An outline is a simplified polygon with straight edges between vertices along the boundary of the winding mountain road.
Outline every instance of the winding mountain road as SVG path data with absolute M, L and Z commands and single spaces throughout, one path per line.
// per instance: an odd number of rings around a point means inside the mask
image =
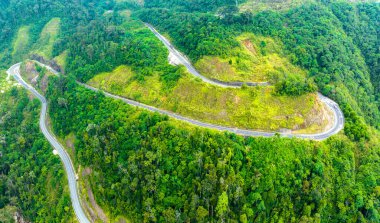
M 40 120 L 39 125 L 41 130 L 45 137 L 53 147 L 58 153 L 62 161 L 67 174 L 72 204 L 74 211 L 79 222 L 84 223 L 90 223 L 80 203 L 80 199 L 78 193 L 77 181 L 76 176 L 73 165 L 69 156 L 63 147 L 54 136 L 54 134 L 49 132 L 46 122 L 47 110 L 47 103 L 46 98 L 39 93 L 31 86 L 25 82 L 22 78 L 20 74 L 20 63 L 14 65 L 8 69 L 7 73 L 15 78 L 25 89 L 29 91 L 34 95 L 41 101 L 42 105 L 40 116 Z
M 316 134 L 285 134 L 273 132 L 254 131 L 223 126 L 203 122 L 176 114 L 172 112 L 164 110 L 135 101 L 106 92 L 104 92 L 105 96 L 116 99 L 121 100 L 127 104 L 163 114 L 178 120 L 184 121 L 197 126 L 223 131 L 229 131 L 244 136 L 249 136 L 258 137 L 256 136 L 270 137 L 279 134 L 284 137 L 294 137 L 306 139 L 323 140 L 339 132 L 344 126 L 344 116 L 337 103 L 319 93 L 318 94 L 319 99 L 326 104 L 329 109 L 334 113 L 334 122 L 332 127 L 328 130 L 322 133 Z M 23 80 L 20 74 L 20 67 L 21 63 L 17 63 L 9 68 L 7 72 L 9 76 L 13 76 L 23 87 L 37 97 L 41 101 L 42 106 L 39 125 L 41 130 L 45 137 L 58 153 L 62 161 L 67 174 L 72 204 L 74 211 L 79 222 L 84 223 L 90 223 L 81 205 L 77 185 L 77 179 L 72 162 L 68 154 L 63 147 L 49 130 L 46 120 L 47 112 L 47 100 L 35 89 Z M 183 55 L 174 48 L 166 38 L 161 35 L 149 24 L 145 24 L 164 44 L 168 49 L 187 69 L 191 73 L 206 82 L 221 87 L 232 87 L 236 88 L 240 87 L 245 83 L 241 82 L 223 82 L 216 80 L 207 78 L 200 74 Z M 268 82 L 248 82 L 247 85 L 249 86 L 268 85 Z M 101 90 L 83 83 L 77 82 L 77 83 L 90 90 L 95 91 L 101 91 Z M 35 61 L 40 65 L 45 67 L 54 74 L 58 75 L 59 73 L 49 66 L 39 62 Z
M 151 31 L 166 47 L 169 51 L 181 64 L 185 66 L 188 72 L 199 78 L 201 78 L 204 82 L 221 87 L 227 87 L 240 88 L 243 84 L 247 84 L 249 86 L 266 86 L 271 85 L 267 82 L 224 82 L 217 80 L 208 78 L 199 73 L 185 57 L 163 36 L 151 25 L 147 23 L 144 23 Z M 281 134 L 282 136 L 291 137 L 295 137 L 319 140 L 325 139 L 337 133 L 344 128 L 344 116 L 337 103 L 319 93 L 318 94 L 319 99 L 326 104 L 329 109 L 334 113 L 334 123 L 332 127 L 328 130 L 322 133 L 316 134 Z M 150 106 L 140 104 L 134 106 L 144 107 L 150 110 L 165 114 L 178 119 L 189 122 L 196 125 L 204 127 L 211 128 L 223 131 L 230 131 L 240 135 L 249 136 L 272 136 L 277 133 L 271 132 L 265 132 L 246 130 L 227 127 L 200 122 L 195 120 L 180 116 L 170 112 L 154 108 Z M 106 93 L 107 96 L 122 99 L 118 96 L 112 95 L 113 94 Z M 125 99 L 127 103 L 134 105 L 131 100 Z M 83 85 L 90 89 L 94 90 L 96 89 L 87 85 Z

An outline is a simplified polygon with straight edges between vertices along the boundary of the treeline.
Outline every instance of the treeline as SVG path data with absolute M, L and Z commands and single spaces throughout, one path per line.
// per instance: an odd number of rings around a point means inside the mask
M 121 45 L 122 38 L 124 34 L 123 30 L 119 27 L 120 21 L 115 17 L 93 20 L 88 24 L 84 24 L 78 27 L 78 30 L 70 36 L 65 39 L 66 44 L 61 47 L 63 49 L 68 49 L 69 52 L 67 60 L 67 65 L 66 69 L 68 73 L 72 73 L 82 81 L 87 81 L 94 75 L 100 72 L 109 71 L 115 67 L 115 65 L 120 65 L 124 59 L 120 54 L 122 50 Z
M 167 117 L 137 109 L 118 101 L 106 98 L 103 94 L 90 91 L 76 85 L 74 81 L 63 78 L 55 78 L 49 87 L 50 114 L 55 131 L 62 137 L 74 132 L 77 140 L 75 144 L 75 162 L 92 170 L 90 182 L 97 201 L 111 217 L 125 216 L 134 221 L 143 222 L 187 222 L 191 221 L 206 222 L 238 221 L 243 222 L 303 222 L 319 221 L 324 222 L 379 221 L 379 185 L 380 175 L 377 170 L 379 166 L 378 144 L 367 140 L 367 143 L 353 143 L 341 135 L 322 142 L 274 137 L 270 138 L 243 138 L 233 134 L 221 133 L 185 126 L 181 123 L 170 121 Z M 63 100 L 67 101 L 65 105 L 59 104 Z
M 195 62 L 205 55 L 210 55 L 227 56 L 229 52 L 235 47 L 240 46 L 235 37 L 237 33 L 232 26 L 225 26 L 221 23 L 221 19 L 209 14 L 187 13 L 182 12 L 178 13 L 175 11 L 164 9 L 146 9 L 137 12 L 137 16 L 143 20 L 152 24 L 161 30 L 169 33 L 173 43 L 194 62 Z
M 40 131 L 38 123 L 39 119 L 40 103 L 37 99 L 31 100 L 24 90 L 13 88 L 12 90 L 0 95 L 0 214 L 0 222 L 6 222 L 13 221 L 13 219 L 3 219 L 5 215 L 14 216 L 15 212 L 7 213 L 8 207 L 13 206 L 26 221 L 39 222 L 69 222 L 73 217 L 73 211 L 71 205 L 67 182 L 63 167 L 58 157 L 53 155 L 52 149 Z
M 298 75 L 291 75 L 278 79 L 280 80 L 276 80 L 275 87 L 275 92 L 280 95 L 289 95 L 298 96 L 303 94 L 312 92 L 316 92 L 317 88 L 313 81 L 309 79 L 306 79 Z
M 315 81 L 322 93 L 331 97 L 341 104 L 349 104 L 358 115 L 365 117 L 366 122 L 376 127 L 380 126 L 379 102 L 376 100 L 374 86 L 378 86 L 377 78 L 378 60 L 378 41 L 375 35 L 379 33 L 378 18 L 378 5 L 364 5 L 351 6 L 348 2 L 338 4 L 308 4 L 283 12 L 265 11 L 253 15 L 249 13 L 240 14 L 232 11 L 229 16 L 221 17 L 206 13 L 201 14 L 197 13 L 179 12 L 167 9 L 147 9 L 139 11 L 136 15 L 144 21 L 151 23 L 161 31 L 169 33 L 175 45 L 195 62 L 203 56 L 208 55 L 227 56 L 231 48 L 238 46 L 235 37 L 245 32 L 252 32 L 256 34 L 277 38 L 283 42 L 288 55 L 282 55 L 290 58 L 292 62 L 309 70 L 309 77 Z M 351 13 L 356 19 L 362 28 L 358 29 L 364 31 L 352 31 L 356 28 L 342 29 L 342 24 L 347 24 L 351 21 L 342 17 L 340 21 L 332 11 L 344 10 L 351 7 L 360 8 L 359 15 Z M 349 34 L 353 38 L 346 36 L 345 29 Z M 365 61 L 361 54 L 367 55 Z M 370 68 L 372 72 L 372 83 L 371 81 Z M 302 86 L 303 81 L 296 86 Z
M 228 25 L 222 23 L 221 19 L 212 15 L 206 14 L 180 13 L 173 12 L 166 9 L 156 9 L 152 10 L 140 10 L 137 14 L 142 20 L 152 22 L 164 30 L 168 31 L 171 37 L 180 50 L 190 57 L 194 63 L 204 56 L 218 56 L 225 58 L 232 56 L 231 53 L 239 44 L 235 37 L 242 33 L 236 30 L 236 27 Z M 284 74 L 278 74 L 272 78 L 276 88 L 276 93 L 283 95 L 287 95 L 298 96 L 307 93 L 316 91 L 316 87 L 312 80 L 307 80 L 299 74 L 289 73 Z M 265 41 L 261 44 L 265 45 Z

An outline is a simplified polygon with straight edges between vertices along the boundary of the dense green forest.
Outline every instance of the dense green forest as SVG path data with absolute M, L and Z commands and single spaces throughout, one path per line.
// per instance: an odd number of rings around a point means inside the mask
M 277 221 L 288 222 L 310 221 L 333 222 L 362 221 L 366 219 L 373 222 L 379 221 L 378 207 L 379 203 L 378 180 L 379 141 L 375 138 L 355 144 L 343 135 L 336 136 L 324 142 L 315 142 L 296 139 L 270 138 L 244 138 L 231 134 L 226 134 L 190 127 L 182 123 L 171 121 L 166 117 L 137 109 L 115 100 L 107 98 L 100 93 L 95 93 L 78 86 L 69 78 L 54 79 L 48 90 L 48 96 L 52 103 L 50 113 L 55 131 L 64 137 L 74 132 L 77 139 L 75 161 L 84 167 L 90 167 L 93 174 L 90 181 L 98 203 L 113 217 L 122 215 L 134 220 L 147 222 L 210 221 L 219 222 L 225 220 L 248 222 L 256 221 L 261 222 Z M 66 104 L 58 103 L 64 99 Z
M 380 45 L 379 31 L 378 27 L 380 26 L 380 19 L 379 6 L 374 4 L 365 4 L 359 5 L 355 7 L 348 4 L 336 3 L 331 6 L 332 11 L 342 23 L 343 27 L 346 32 L 353 40 L 360 50 L 364 57 L 367 65 L 371 74 L 372 82 L 374 86 L 375 90 L 376 97 L 379 98 L 380 88 L 380 50 L 378 46 Z
M 47 60 L 59 59 L 65 62 L 65 78 L 50 77 L 47 94 L 53 130 L 62 140 L 74 135 L 74 148 L 72 157 L 76 167 L 91 169 L 88 180 L 97 202 L 111 220 L 120 216 L 136 222 L 380 222 L 380 161 L 380 115 L 379 36 L 380 6 L 376 3 L 357 3 L 318 1 L 282 11 L 242 12 L 236 5 L 247 1 L 217 0 L 171 1 L 155 0 L 143 1 L 48 0 L 42 1 L 30 0 L 14 1 L 0 1 L 0 74 L 11 65 L 46 50 L 40 50 L 44 42 L 43 32 L 50 21 L 60 21 Z M 279 95 L 297 96 L 317 90 L 337 101 L 344 112 L 346 120 L 344 131 L 323 142 L 275 137 L 269 138 L 248 138 L 196 128 L 160 115 L 140 110 L 84 89 L 75 83 L 75 79 L 85 82 L 102 72 L 109 72 L 121 65 L 129 66 L 140 84 L 156 73 L 168 92 L 184 75 L 184 69 L 167 64 L 167 54 L 157 50 L 164 48 L 151 38 L 146 30 L 140 29 L 141 21 L 151 23 L 162 33 L 195 64 L 206 57 L 218 57 L 226 59 L 237 56 L 235 50 L 239 45 L 238 37 L 247 33 L 281 43 L 284 49 L 278 54 L 308 72 L 306 76 L 284 71 L 276 79 L 275 86 Z M 69 222 L 73 217 L 64 170 L 38 128 L 38 115 L 40 104 L 20 89 L 10 88 L 0 95 L 0 221 L 8 221 L 16 209 L 26 219 L 35 222 Z M 260 54 L 265 55 L 269 42 L 261 41 L 259 45 Z
M 36 99 L 30 100 L 25 90 L 20 90 L 13 88 L 5 94 L 0 94 L 0 206 L 0 222 L 10 222 L 13 218 L 12 207 L 16 207 L 23 218 L 35 222 L 67 222 L 71 220 L 73 216 L 67 182 L 63 168 L 58 157 L 53 155 L 52 149 L 44 137 L 39 131 L 38 120 L 40 108 L 40 102 Z

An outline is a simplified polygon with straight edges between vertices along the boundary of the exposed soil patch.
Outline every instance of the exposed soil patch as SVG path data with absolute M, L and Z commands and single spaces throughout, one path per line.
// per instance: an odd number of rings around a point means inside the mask
M 17 223 L 31 223 L 28 221 L 24 220 L 23 216 L 17 211 L 14 216 L 14 221 Z
M 257 55 L 257 52 L 254 45 L 253 44 L 249 39 L 246 39 L 242 41 L 243 45 L 254 55 Z
M 181 64 L 180 60 L 172 53 L 170 52 L 168 56 L 169 65 L 170 64 L 176 66 Z
M 119 218 L 118 223 L 126 223 L 128 222 L 124 219 L 120 219 Z
M 27 61 L 25 64 L 25 77 L 27 78 L 28 82 L 32 83 L 33 85 L 36 84 L 37 80 L 36 80 L 39 74 L 36 69 L 34 63 L 30 61 Z
M 46 75 L 44 75 L 40 81 L 39 83 L 39 87 L 42 91 L 42 92 L 46 93 L 46 92 L 48 85 L 48 76 Z
M 322 132 L 326 131 L 332 127 L 334 123 L 334 116 L 332 111 L 325 104 L 318 100 L 314 106 L 308 114 L 309 115 L 305 118 L 305 122 L 301 125 L 296 127 L 292 130 L 298 131 L 304 129 L 309 126 L 310 126 L 314 127 L 312 128 L 319 131 L 316 132 Z
M 61 73 L 63 73 L 63 71 L 59 65 L 53 60 L 47 60 L 43 57 L 36 54 L 32 54 L 34 55 L 31 55 L 31 59 L 34 60 L 38 61 L 44 64 L 46 64 L 53 68 L 55 70 Z
M 38 89 L 39 89 L 44 93 L 46 93 L 47 88 L 48 84 L 48 77 L 50 74 L 51 73 L 47 70 L 44 71 L 44 73 L 40 72 L 37 71 L 35 62 L 31 61 L 27 61 L 25 64 L 24 68 L 25 72 L 22 72 L 23 75 L 27 80 L 30 83 L 35 87 Z

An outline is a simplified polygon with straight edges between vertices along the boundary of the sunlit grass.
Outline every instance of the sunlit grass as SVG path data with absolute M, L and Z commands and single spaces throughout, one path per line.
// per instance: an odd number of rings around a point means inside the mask
M 112 93 L 163 109 L 175 112 L 179 114 L 199 120 L 207 122 L 229 126 L 251 129 L 271 130 L 288 129 L 305 129 L 305 131 L 319 132 L 325 127 L 323 121 L 318 125 L 308 122 L 311 113 L 314 115 L 322 115 L 321 109 L 315 94 L 309 94 L 297 97 L 281 96 L 273 96 L 274 87 L 263 87 L 240 89 L 222 88 L 213 86 L 205 83 L 184 72 L 184 76 L 180 79 L 175 87 L 171 91 L 164 90 L 158 75 L 153 75 L 145 78 L 144 84 L 133 79 L 133 72 L 128 66 L 121 66 L 109 73 L 102 73 L 96 76 L 88 82 L 91 85 Z
M 88 83 L 103 90 L 150 105 L 201 121 L 222 125 L 241 128 L 274 131 L 284 129 L 301 130 L 307 132 L 321 132 L 326 125 L 323 115 L 321 104 L 317 99 L 316 94 L 307 94 L 295 97 L 291 96 L 279 96 L 274 94 L 274 87 L 251 87 L 239 89 L 217 87 L 206 83 L 188 73 L 185 68 L 181 68 L 182 77 L 169 90 L 160 77 L 161 70 L 151 71 L 149 76 L 145 76 L 143 81 L 136 79 L 136 74 L 131 67 L 123 65 L 108 73 L 101 73 L 92 78 Z M 289 58 L 284 55 L 282 43 L 272 38 L 255 35 L 251 33 L 245 33 L 235 38 L 242 44 L 231 52 L 231 58 L 218 58 L 206 57 L 202 59 L 216 60 L 213 70 L 219 61 L 227 63 L 227 75 L 235 71 L 235 75 L 214 78 L 225 80 L 267 81 L 273 73 L 306 75 L 305 71 L 291 64 Z M 122 25 L 126 30 L 136 32 L 144 32 L 147 28 L 137 21 L 130 21 Z M 162 50 L 164 58 L 158 63 L 168 63 L 166 48 L 153 36 L 143 40 L 157 42 L 163 47 L 153 50 Z M 207 70 L 203 74 L 208 75 L 213 73 Z

